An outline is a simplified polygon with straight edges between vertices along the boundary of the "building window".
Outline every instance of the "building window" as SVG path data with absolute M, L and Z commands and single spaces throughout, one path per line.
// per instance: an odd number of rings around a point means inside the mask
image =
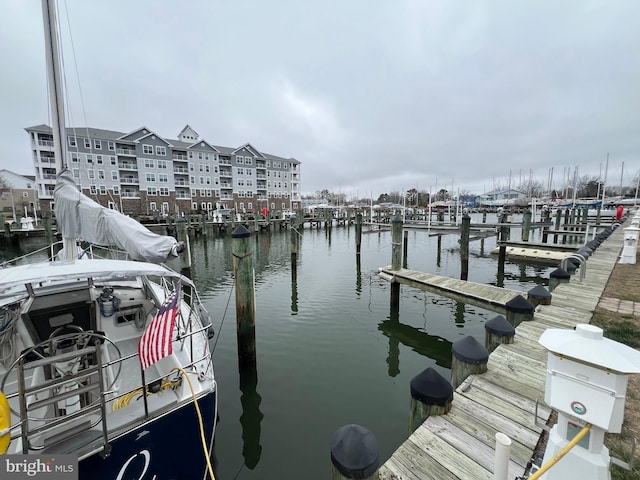
M 155 187 L 147 187 L 147 195 L 150 196 L 156 196 L 157 194 L 157 188 Z
M 95 177 L 95 173 L 93 169 L 89 169 L 88 168 L 87 173 L 89 179 L 94 179 Z
M 102 155 L 97 155 L 96 157 L 96 161 L 99 165 L 103 164 L 103 160 Z
M 244 175 L 244 168 L 238 167 L 237 167 L 236 171 L 238 175 Z
M 116 180 L 117 182 L 118 178 L 118 173 L 117 171 L 113 171 L 112 170 L 111 175 L 112 180 Z
M 113 186 L 113 193 L 117 195 L 118 194 L 120 193 L 120 187 L 118 185 L 114 185 L 116 186 Z
M 162 183 L 168 183 L 168 175 L 166 174 L 158 174 L 158 181 Z
M 205 177 L 201 176 L 199 178 L 199 184 L 202 185 L 204 184 L 204 178 Z
M 105 195 L 107 194 L 107 190 L 105 185 L 101 185 L 100 184 L 99 189 L 101 195 Z
M 207 197 L 211 197 L 212 195 L 212 191 L 211 189 L 207 189 L 206 194 Z
M 249 211 L 252 211 L 253 210 L 253 206 L 252 202 L 248 202 L 247 207 Z
M 252 165 L 252 160 L 254 160 L 250 157 L 245 157 L 245 164 L 248 165 Z
M 148 155 L 153 155 L 153 146 L 151 145 L 143 144 L 143 154 Z
M 244 157 L 240 156 L 237 156 L 236 159 L 237 164 L 244 164 Z
M 160 197 L 161 196 L 169 196 L 169 189 L 166 187 L 161 187 L 159 190 Z
M 211 178 L 207 176 L 206 179 L 205 177 L 206 183 L 207 185 L 211 185 Z
M 210 173 L 210 165 L 205 165 L 205 171 L 206 173 Z
M 93 163 L 93 156 L 91 154 L 87 154 L 86 157 L 87 163 Z
M 193 152 L 191 151 L 188 152 L 188 157 L 189 159 L 193 159 L 194 157 Z
M 97 195 L 97 187 L 95 185 L 91 185 L 90 188 L 90 194 L 93 195 Z
M 192 202 L 192 210 L 197 210 L 198 206 L 197 207 L 197 202 Z
M 145 168 L 155 168 L 155 163 L 153 159 L 144 159 L 144 164 Z
M 157 202 L 150 202 L 149 206 L 151 211 L 155 211 L 157 210 L 156 203 Z
M 191 184 L 195 184 L 195 176 L 190 176 L 190 182 Z
M 199 172 L 202 172 L 200 173 L 204 172 L 204 166 L 201 162 L 199 165 Z
M 108 150 L 110 151 L 114 151 L 115 149 L 115 145 L 113 141 L 108 141 Z
M 189 170 L 190 172 L 194 172 L 194 164 L 191 162 L 189 162 Z
M 166 147 L 164 146 L 157 146 L 155 147 L 156 153 L 156 155 L 161 156 L 166 156 Z
M 78 168 L 74 168 L 72 171 L 73 173 L 73 177 L 76 178 L 80 178 L 80 170 Z
M 85 138 L 84 141 L 84 147 L 88 149 L 92 148 L 91 147 L 91 143 L 89 139 L 87 138 Z
M 201 208 L 202 210 L 206 210 L 206 202 L 201 202 Z
M 100 140 L 94 140 L 94 149 L 100 149 L 102 148 L 102 144 Z
M 78 158 L 78 154 L 76 153 L 71 153 L 71 161 L 75 163 L 77 163 L 79 159 Z
M 155 173 L 146 173 L 146 175 L 145 177 L 147 182 L 155 182 L 156 180 L 156 178 Z
M 98 170 L 98 179 L 103 180 L 105 179 L 105 171 L 103 170 Z
M 110 158 L 110 162 L 112 166 L 115 166 L 116 164 L 116 160 L 115 156 L 111 156 Z
M 165 160 L 158 160 L 157 165 L 158 169 L 167 169 L 167 161 Z
M 68 139 L 68 145 L 71 147 L 77 147 L 76 138 L 76 137 L 69 136 Z

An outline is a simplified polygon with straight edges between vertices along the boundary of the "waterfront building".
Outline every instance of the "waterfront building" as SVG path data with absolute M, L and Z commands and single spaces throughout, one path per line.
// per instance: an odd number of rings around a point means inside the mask
M 14 222 L 18 223 L 21 217 L 35 216 L 39 208 L 37 195 L 35 178 L 32 176 L 26 176 L 18 174 L 3 168 L 0 172 L 0 214 L 4 219 L 10 223 Z
M 209 213 L 218 208 L 232 209 L 239 213 L 268 209 L 273 212 L 298 209 L 300 204 L 300 162 L 294 158 L 285 158 L 262 152 L 249 143 L 235 148 L 215 145 L 202 138 L 194 129 L 187 125 L 179 132 L 177 139 L 168 139 L 144 126 L 128 133 L 87 127 L 66 129 L 67 141 L 66 147 L 67 165 L 81 191 L 102 205 L 133 215 L 181 215 L 187 213 Z M 53 193 L 56 175 L 51 127 L 43 124 L 24 129 L 29 134 L 40 206 L 43 211 L 53 210 Z

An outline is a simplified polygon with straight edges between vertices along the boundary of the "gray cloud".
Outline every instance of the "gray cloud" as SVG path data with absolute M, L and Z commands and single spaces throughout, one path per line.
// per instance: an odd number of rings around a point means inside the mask
M 636 47 L 640 44 L 640 3 L 632 0 L 612 2 L 589 1 L 543 2 L 526 1 L 430 2 L 407 0 L 390 2 L 350 1 L 206 1 L 176 2 L 138 1 L 86 2 L 67 0 L 87 123 L 95 127 L 129 131 L 143 124 L 170 138 L 188 123 L 212 143 L 233 146 L 250 142 L 263 151 L 301 160 L 303 193 L 326 188 L 362 196 L 411 188 L 449 187 L 481 192 L 497 181 L 505 185 L 510 172 L 546 182 L 549 169 L 555 167 L 556 186 L 561 184 L 563 168 L 579 166 L 581 174 L 596 174 L 610 152 L 610 178 L 618 177 L 624 161 L 628 184 L 639 169 L 640 123 L 640 64 Z M 0 58 L 5 66 L 0 82 L 2 97 L 0 167 L 26 173 L 33 171 L 24 127 L 48 121 L 40 3 L 9 0 L 0 39 Z M 63 34 L 73 125 L 84 125 L 68 36 Z

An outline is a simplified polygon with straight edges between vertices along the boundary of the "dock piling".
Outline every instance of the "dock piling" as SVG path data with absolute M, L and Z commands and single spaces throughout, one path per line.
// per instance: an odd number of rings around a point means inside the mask
M 379 456 L 379 449 L 377 440 L 374 434 L 364 427 L 356 424 L 342 426 L 332 434 L 331 443 L 332 480 L 360 479 L 365 480 L 373 480 L 378 478 Z
M 515 332 L 515 328 L 501 315 L 497 315 L 485 323 L 485 347 L 490 353 L 501 344 L 511 344 L 514 342 Z
M 461 272 L 461 280 L 468 280 L 469 258 L 469 245 L 470 223 L 471 220 L 469 215 L 465 213 L 462 218 L 461 228 L 460 243 Z
M 472 336 L 468 336 L 453 343 L 452 348 L 451 385 L 454 390 L 469 376 L 473 374 L 486 373 L 489 354 L 486 348 L 482 345 Z
M 356 218 L 356 230 L 355 228 L 356 234 L 356 253 L 358 256 L 361 252 L 362 230 L 362 213 L 357 213 Z
M 410 382 L 410 394 L 411 392 L 409 427 L 409 434 L 413 433 L 429 416 L 438 415 L 444 415 L 450 411 L 453 398 L 453 389 L 449 381 L 432 368 L 428 368 L 413 378 Z
M 232 236 L 232 244 L 233 266 L 235 281 L 236 315 L 237 323 L 238 357 L 240 365 L 246 364 L 250 365 L 255 364 L 256 353 L 255 334 L 255 300 L 252 253 L 250 237 L 252 233 L 245 227 L 241 225 L 234 229 Z
M 506 303 L 506 318 L 509 323 L 515 327 L 524 321 L 532 321 L 534 316 L 535 307 L 521 295 L 517 295 Z

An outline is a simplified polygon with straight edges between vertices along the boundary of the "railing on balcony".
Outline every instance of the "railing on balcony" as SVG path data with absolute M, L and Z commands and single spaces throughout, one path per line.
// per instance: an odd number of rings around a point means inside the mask
M 120 182 L 123 184 L 139 184 L 139 179 L 132 177 L 121 177 Z
M 183 180 L 175 180 L 174 184 L 177 186 L 187 186 L 189 183 L 187 181 Z
M 221 194 L 220 197 L 220 199 L 225 200 L 225 199 L 229 200 L 233 199 L 233 195 L 227 194 Z
M 256 174 L 256 178 L 259 179 L 266 179 L 266 175 L 264 174 L 258 174 L 260 173 Z
M 190 194 L 180 193 L 176 192 L 176 199 L 189 199 L 191 198 Z
M 174 173 L 181 173 L 186 174 L 188 173 L 188 169 L 184 167 L 180 167 L 174 166 Z
M 57 176 L 56 174 L 43 174 L 42 177 L 44 179 L 51 180 L 55 180 Z
M 133 170 L 137 170 L 139 168 L 138 167 L 136 163 L 132 163 L 122 162 L 120 163 L 119 164 L 119 169 Z
M 224 182 L 220 184 L 220 187 L 223 188 L 232 188 L 232 184 Z
M 135 150 L 122 148 L 117 148 L 116 151 L 117 154 L 122 155 L 130 155 L 135 156 Z
M 39 146 L 44 146 L 53 147 L 54 145 L 53 141 L 51 140 L 38 140 L 38 142 L 37 142 Z
M 139 198 L 139 192 L 132 192 L 122 191 L 120 195 L 123 198 Z
M 220 165 L 231 165 L 231 164 L 230 160 L 224 159 L 220 159 L 219 162 Z
M 172 159 L 175 160 L 187 160 L 187 155 L 185 154 L 173 153 Z

